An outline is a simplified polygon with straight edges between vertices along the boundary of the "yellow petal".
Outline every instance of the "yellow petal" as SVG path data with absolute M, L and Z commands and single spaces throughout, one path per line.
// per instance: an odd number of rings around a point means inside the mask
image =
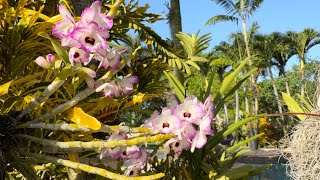
M 133 102 L 133 104 L 140 103 L 144 100 L 143 98 L 145 94 L 139 92 L 137 95 L 134 95 L 132 100 Z
M 93 130 L 97 130 L 101 128 L 101 123 L 94 117 L 86 113 L 79 107 L 74 107 L 72 111 L 69 113 L 68 118 L 73 122 L 81 126 L 89 128 Z
M 0 96 L 4 95 L 8 93 L 8 88 L 9 90 L 10 84 L 11 84 L 13 80 L 10 81 L 0 86 Z

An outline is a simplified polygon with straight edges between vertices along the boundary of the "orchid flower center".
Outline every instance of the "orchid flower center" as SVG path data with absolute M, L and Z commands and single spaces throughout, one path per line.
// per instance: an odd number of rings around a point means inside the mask
M 191 117 L 191 113 L 186 112 L 182 115 L 185 117 L 190 118 Z
M 176 144 L 175 142 L 175 147 L 180 147 L 178 146 L 180 145 L 178 141 Z
M 96 40 L 92 37 L 86 37 L 85 40 L 85 42 L 90 44 L 93 45 L 94 45 L 95 41 Z
M 164 124 L 163 122 L 163 128 L 169 128 L 170 124 L 169 126 L 169 123 L 165 122 Z
M 81 55 L 77 52 L 75 52 L 73 56 L 75 59 L 79 57 Z
M 133 171 L 129 171 L 131 172 L 128 174 L 132 176 L 134 173 Z

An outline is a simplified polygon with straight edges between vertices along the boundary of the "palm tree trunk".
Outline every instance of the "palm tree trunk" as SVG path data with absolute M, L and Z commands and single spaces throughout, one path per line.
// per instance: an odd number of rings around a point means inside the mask
M 249 43 L 247 35 L 247 31 L 246 18 L 245 14 L 243 14 L 243 12 L 240 13 L 242 21 L 243 32 L 245 44 L 247 56 L 250 57 L 251 57 L 251 55 L 249 47 Z M 257 95 L 257 90 L 255 84 L 253 75 L 251 75 L 249 79 L 250 79 L 250 86 L 251 86 L 253 91 L 254 101 L 253 108 L 254 106 L 254 112 L 256 113 L 258 112 L 258 108 L 257 103 L 258 102 Z M 252 121 L 249 126 L 250 133 L 250 137 L 251 137 L 258 133 L 258 121 L 256 121 L 257 125 L 253 133 L 253 128 Z M 258 148 L 258 140 L 256 139 L 250 142 L 250 146 L 251 150 L 257 150 Z M 241 10 L 245 9 L 244 8 L 244 1 L 242 0 L 240 2 Z M 250 68 L 252 66 L 252 62 L 250 58 L 249 63 Z
M 94 0 L 71 0 L 72 4 L 74 7 L 75 12 L 76 16 L 80 16 L 82 12 L 86 7 L 90 7 L 90 6 L 93 1 Z
M 239 120 L 239 93 L 237 89 L 235 92 L 235 122 L 236 124 Z M 238 142 L 239 136 L 239 130 L 235 131 L 235 136 L 234 141 L 235 139 L 234 143 L 237 142 Z M 235 82 L 236 83 L 237 83 L 236 79 Z
M 269 74 L 272 84 L 274 92 L 275 97 L 277 104 L 279 113 L 281 114 L 283 113 L 282 106 L 279 95 L 276 84 L 274 80 L 273 75 L 271 68 L 271 67 L 266 68 L 268 69 Z M 286 125 L 285 119 L 283 115 L 280 115 L 281 122 L 277 119 L 278 124 L 283 127 L 283 131 L 285 135 L 287 134 Z
M 176 36 L 179 32 L 182 32 L 182 24 L 181 17 L 180 4 L 180 0 L 170 0 L 170 6 L 169 11 L 168 18 L 170 29 L 171 36 L 173 44 L 175 49 L 181 49 L 183 48 L 179 40 Z M 173 69 L 173 73 L 176 78 L 183 84 L 184 79 L 183 76 L 182 72 L 177 68 L 179 67 L 174 67 Z M 168 100 L 168 104 L 170 104 L 170 106 L 173 106 L 178 103 L 179 100 L 178 99 L 175 95 L 171 95 L 171 96 Z M 172 91 L 173 93 L 173 88 Z
M 301 96 L 304 97 L 305 95 L 305 91 L 304 76 L 304 67 L 305 63 L 304 61 L 304 57 L 300 57 L 300 71 L 301 75 L 300 82 L 301 92 Z
M 175 49 L 181 49 L 183 48 L 181 44 L 180 45 L 180 40 L 175 36 L 180 32 L 182 32 L 182 24 L 180 6 L 180 0 L 170 0 L 170 5 L 168 18 L 169 20 L 170 30 L 171 36 Z M 178 79 L 181 82 L 183 82 L 183 75 L 180 70 L 176 67 L 174 69 L 174 74 Z
M 290 96 L 291 96 L 290 93 L 289 84 L 288 79 L 285 75 L 284 79 L 285 81 L 286 93 Z

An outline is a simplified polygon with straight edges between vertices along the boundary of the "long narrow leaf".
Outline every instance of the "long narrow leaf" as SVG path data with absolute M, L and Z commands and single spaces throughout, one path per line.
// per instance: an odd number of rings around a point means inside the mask
M 310 112 L 313 111 L 314 111 L 314 107 L 303 97 L 299 94 L 296 94 L 297 96 L 301 101 L 302 102 L 303 102 L 306 107 L 307 107 Z
M 69 63 L 69 59 L 68 54 L 64 48 L 57 42 L 52 39 L 49 35 L 43 32 L 39 32 L 41 33 L 38 33 L 38 35 L 47 39 L 51 41 L 53 47 L 58 56 L 64 61 L 64 63 L 68 64 Z
M 247 57 L 246 59 L 242 61 L 238 67 L 224 79 L 220 89 L 219 91 L 221 94 L 225 94 L 225 92 L 236 77 L 239 73 L 244 67 L 246 64 L 251 58 L 252 57 Z
M 253 116 L 255 117 L 250 117 L 237 122 L 229 126 L 223 130 L 216 134 L 216 135 L 209 138 L 206 146 L 206 150 L 210 151 L 213 147 L 219 143 L 226 137 L 230 134 L 235 131 L 243 125 L 254 120 L 258 118 L 258 117 Z
M 251 141 L 260 137 L 263 135 L 264 135 L 264 133 L 260 133 L 260 134 L 254 136 L 238 143 L 234 145 L 233 146 L 228 148 L 226 151 L 226 153 L 229 153 L 242 146 L 250 142 Z
M 282 95 L 283 99 L 288 107 L 290 112 L 300 113 L 304 113 L 303 109 L 300 106 L 293 98 L 286 93 L 282 92 Z M 306 116 L 304 115 L 296 115 L 301 121 L 305 120 Z
M 169 81 L 170 86 L 173 87 L 174 91 L 180 102 L 183 102 L 184 100 L 184 91 L 181 91 L 177 84 L 175 82 L 169 74 L 165 71 L 164 70 L 164 74 Z
M 256 72 L 257 68 L 255 68 L 253 69 L 246 74 L 246 75 L 242 77 L 242 79 L 237 82 L 235 86 L 230 89 L 223 98 L 219 100 L 217 99 L 215 99 L 215 102 L 218 102 L 216 106 L 215 113 L 218 113 L 223 106 L 223 105 L 227 98 L 233 94 L 242 84 L 244 82 L 250 77 L 250 75 Z M 221 98 L 219 97 L 217 96 L 217 98 Z

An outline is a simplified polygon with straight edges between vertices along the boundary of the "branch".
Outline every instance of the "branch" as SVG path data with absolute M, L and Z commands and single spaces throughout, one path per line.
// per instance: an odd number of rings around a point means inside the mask
M 150 143 L 154 143 L 158 144 L 172 137 L 174 135 L 172 134 L 160 134 L 152 136 L 147 136 L 134 138 L 125 140 L 103 141 L 93 141 L 89 142 L 75 141 L 62 142 L 58 141 L 44 139 L 32 136 L 21 134 L 19 134 L 15 137 L 26 139 L 45 146 L 50 146 L 58 148 L 65 149 L 76 148 L 77 150 L 80 148 L 84 150 L 86 150 L 94 148 L 110 148 L 124 146 L 131 146 L 141 144 Z
M 117 12 L 118 9 L 120 5 L 124 3 L 124 0 L 117 0 L 113 5 L 107 15 L 107 16 L 111 16 L 109 17 L 114 18 L 116 16 Z
M 22 151 L 18 153 L 20 154 L 38 159 L 47 160 L 45 161 L 51 162 L 57 165 L 63 165 L 63 166 L 71 168 L 80 170 L 86 172 L 99 175 L 110 179 L 129 179 L 129 180 L 133 179 L 140 180 L 159 179 L 163 177 L 165 175 L 162 173 L 160 173 L 152 175 L 147 176 L 131 177 L 126 176 L 117 174 L 104 169 L 88 165 L 75 162 L 68 160 L 63 159 L 50 156 L 49 156 Z
M 56 115 L 60 113 L 65 111 L 74 106 L 79 102 L 92 94 L 97 90 L 94 88 L 86 88 L 86 89 L 80 92 L 72 99 L 65 103 L 60 105 L 54 109 L 50 112 L 41 116 L 37 119 L 33 121 L 29 122 L 30 123 L 36 122 L 39 121 L 44 121 L 44 120 L 53 118 Z M 96 82 L 96 87 L 98 87 L 102 85 L 104 83 L 110 80 L 113 75 L 109 70 L 105 75 L 98 80 Z
M 57 124 L 37 123 L 30 123 L 28 124 L 23 124 L 16 127 L 19 128 L 29 128 L 34 129 L 38 128 L 51 130 L 55 131 L 59 130 L 75 132 L 79 131 L 84 132 L 89 132 L 93 133 L 97 132 L 112 133 L 116 131 L 118 131 L 121 133 L 135 133 L 152 134 L 151 129 L 142 127 L 131 128 L 127 126 L 110 126 L 104 125 L 98 130 L 94 130 L 75 124 L 71 124 L 65 123 Z

